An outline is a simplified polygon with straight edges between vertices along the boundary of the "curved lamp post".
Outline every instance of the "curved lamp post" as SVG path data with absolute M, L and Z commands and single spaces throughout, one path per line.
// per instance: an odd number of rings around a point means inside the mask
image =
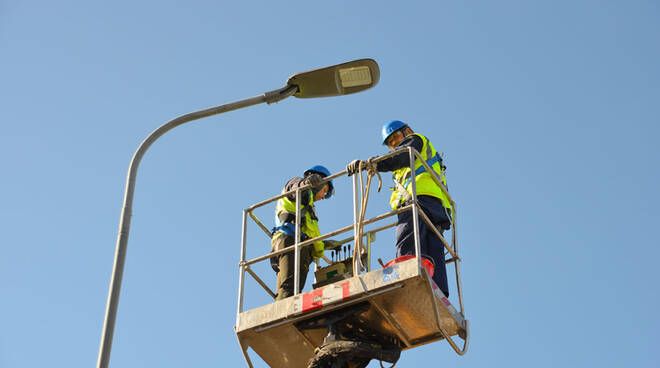
M 153 131 L 140 145 L 134 154 L 129 166 L 126 182 L 123 206 L 121 214 L 112 275 L 110 283 L 102 334 L 97 364 L 97 368 L 106 368 L 109 364 L 113 335 L 117 312 L 131 220 L 131 213 L 137 172 L 140 161 L 149 147 L 160 137 L 175 127 L 195 120 L 262 103 L 273 104 L 291 96 L 303 98 L 325 97 L 343 95 L 359 92 L 375 86 L 379 80 L 379 66 L 373 59 L 361 59 L 345 63 L 300 73 L 290 77 L 285 86 L 279 89 L 267 92 L 259 96 L 186 114 L 172 120 Z

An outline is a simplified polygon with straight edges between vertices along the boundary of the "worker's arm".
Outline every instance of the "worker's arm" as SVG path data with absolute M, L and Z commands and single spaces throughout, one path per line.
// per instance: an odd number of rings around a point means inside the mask
M 289 180 L 284 187 L 284 191 L 287 192 L 295 190 L 306 185 L 307 183 L 305 179 L 298 177 L 294 177 Z M 302 191 L 302 204 L 307 205 L 309 201 L 309 194 L 307 194 L 309 189 Z M 287 194 L 287 198 L 292 201 L 296 200 L 295 192 L 288 195 Z
M 399 169 L 406 166 L 410 166 L 410 162 L 409 153 L 406 151 L 401 152 L 401 153 L 386 159 L 377 163 L 377 169 L 379 172 L 392 171 Z M 410 135 L 403 139 L 397 148 L 398 149 L 405 147 L 412 147 L 419 152 L 421 152 L 423 145 L 423 141 L 419 136 L 415 135 Z
M 305 205 L 309 204 L 309 190 L 313 189 L 317 190 L 324 185 L 323 179 L 320 175 L 316 174 L 312 174 L 305 177 L 306 178 L 295 177 L 289 180 L 285 186 L 284 190 L 285 192 L 292 191 L 307 185 L 312 185 L 313 187 L 309 189 L 303 190 L 302 200 L 302 204 Z M 287 196 L 290 201 L 295 201 L 295 192 Z

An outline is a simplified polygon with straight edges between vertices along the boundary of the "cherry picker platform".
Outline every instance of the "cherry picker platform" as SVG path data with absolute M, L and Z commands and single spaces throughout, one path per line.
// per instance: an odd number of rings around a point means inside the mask
M 411 205 L 368 219 L 363 219 L 369 187 L 360 190 L 358 180 L 362 182 L 362 175 L 353 175 L 354 223 L 316 238 L 300 242 L 300 229 L 296 230 L 296 244 L 292 247 L 246 260 L 248 216 L 269 236 L 269 230 L 254 213 L 256 209 L 278 200 L 288 192 L 256 204 L 244 210 L 242 245 L 239 280 L 239 298 L 235 330 L 244 356 L 249 367 L 253 366 L 247 349 L 252 350 L 271 367 L 365 367 L 372 358 L 395 364 L 401 351 L 445 339 L 460 356 L 466 353 L 469 339 L 469 324 L 464 313 L 460 268 L 456 235 L 455 212 L 452 227 L 452 240 L 449 244 L 439 231 L 435 231 L 445 246 L 448 264 L 453 264 L 456 278 L 456 292 L 459 304 L 458 310 L 434 283 L 421 257 L 397 260 L 377 269 L 371 269 L 371 251 L 376 233 L 394 227 L 393 223 L 367 230 L 363 227 L 382 221 L 405 211 L 412 211 L 415 219 L 424 221 L 435 229 L 426 215 L 417 203 L 414 184 Z M 249 275 L 271 296 L 276 295 L 254 271 L 251 266 L 275 255 L 293 251 L 298 265 L 300 249 L 318 240 L 323 240 L 353 230 L 353 236 L 338 242 L 337 247 L 352 240 L 356 244 L 352 255 L 327 267 L 316 270 L 317 281 L 312 291 L 300 292 L 297 288 L 291 297 L 244 311 L 245 274 Z M 419 255 L 419 228 L 415 225 L 415 248 Z M 417 153 L 413 148 L 407 148 L 412 164 Z M 347 174 L 343 171 L 324 179 L 331 180 Z M 464 341 L 460 348 L 454 340 L 456 336 Z M 396 151 L 378 159 L 384 159 L 400 152 Z M 296 266 L 295 285 L 299 279 Z M 358 202 L 361 193 L 362 209 Z M 347 267 L 335 267 L 341 263 Z

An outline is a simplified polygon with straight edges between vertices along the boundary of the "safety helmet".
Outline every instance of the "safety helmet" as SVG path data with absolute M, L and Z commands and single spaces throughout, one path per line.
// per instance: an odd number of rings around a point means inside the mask
M 320 165 L 316 165 L 311 167 L 304 172 L 305 177 L 311 174 L 316 173 L 320 175 L 325 178 L 331 175 L 330 171 L 324 166 Z M 334 193 L 334 186 L 332 182 L 332 180 L 331 180 L 327 182 L 329 186 L 329 188 L 324 198 L 325 199 L 327 199 L 331 197 Z
M 382 144 L 385 145 L 387 141 L 388 138 L 394 133 L 404 128 L 408 127 L 408 125 L 401 121 L 397 120 L 393 120 L 393 121 L 387 123 L 383 125 L 382 130 Z

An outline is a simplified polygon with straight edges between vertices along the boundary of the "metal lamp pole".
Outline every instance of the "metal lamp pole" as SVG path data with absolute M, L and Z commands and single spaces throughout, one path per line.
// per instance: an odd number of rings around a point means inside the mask
M 159 138 L 169 131 L 178 126 L 195 120 L 262 103 L 271 104 L 280 101 L 293 95 L 300 98 L 324 97 L 355 93 L 372 87 L 379 81 L 379 70 L 378 65 L 373 59 L 362 59 L 337 65 L 297 74 L 289 78 L 285 87 L 265 93 L 259 96 L 206 109 L 186 114 L 172 120 L 153 131 L 140 145 L 134 154 L 130 162 L 125 187 L 125 191 L 116 246 L 113 268 L 106 305 L 106 309 L 97 363 L 97 368 L 107 368 L 109 364 L 122 280 L 130 228 L 131 216 L 137 171 L 141 160 L 149 147 Z

